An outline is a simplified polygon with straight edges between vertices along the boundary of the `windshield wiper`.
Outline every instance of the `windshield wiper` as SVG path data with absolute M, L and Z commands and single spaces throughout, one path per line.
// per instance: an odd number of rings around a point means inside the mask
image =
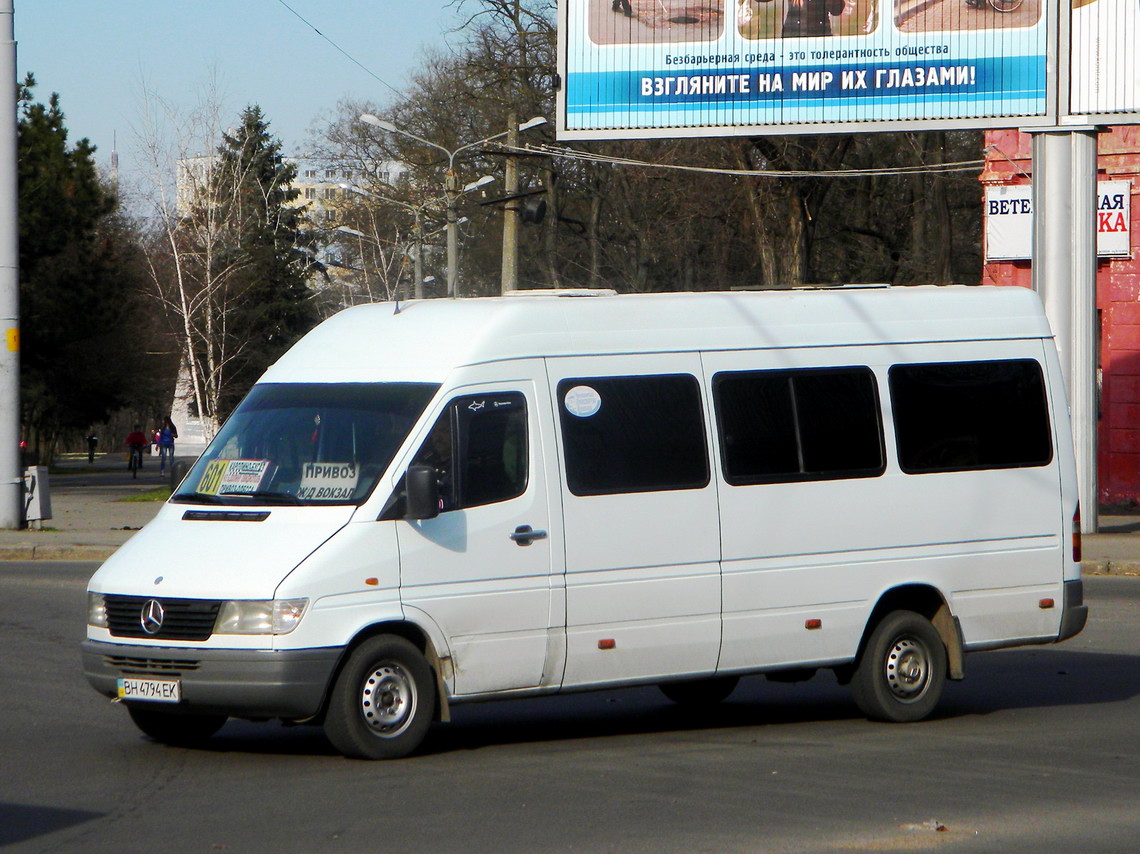
M 284 504 L 294 504 L 298 505 L 302 503 L 301 499 L 292 493 L 273 491 L 263 491 L 259 490 L 254 492 L 244 491 L 225 491 L 219 493 L 220 496 L 231 497 L 241 497 L 264 500 L 269 503 Z
M 192 492 L 194 493 L 177 493 L 172 497 L 171 501 L 175 503 L 223 504 L 224 502 L 217 495 L 211 494 Z

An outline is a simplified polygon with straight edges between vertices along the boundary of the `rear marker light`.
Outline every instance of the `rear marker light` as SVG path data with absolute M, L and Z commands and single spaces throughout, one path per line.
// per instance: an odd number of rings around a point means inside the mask
M 822 619 L 809 619 L 805 621 L 805 628 L 808 630 L 817 630 L 822 628 Z
M 1078 502 L 1073 518 L 1072 527 L 1072 543 L 1073 561 L 1079 564 L 1082 560 L 1081 522 L 1080 507 Z
M 616 648 L 616 641 L 613 639 L 602 639 L 598 641 L 598 648 L 601 650 L 608 650 Z

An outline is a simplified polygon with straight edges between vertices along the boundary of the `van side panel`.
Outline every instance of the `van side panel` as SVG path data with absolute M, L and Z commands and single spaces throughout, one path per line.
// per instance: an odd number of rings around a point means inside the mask
M 566 615 L 567 661 L 564 685 L 571 686 L 715 671 L 719 649 L 721 603 L 717 493 L 708 458 L 711 426 L 703 422 L 700 440 L 708 469 L 703 487 L 578 495 L 572 491 L 566 469 L 566 436 L 559 430 L 559 457 L 563 464 L 562 495 L 566 551 Z M 696 353 L 677 354 L 550 359 L 547 363 L 555 410 L 559 418 L 600 419 L 624 404 L 634 413 L 628 427 L 669 431 L 669 413 L 661 423 L 639 425 L 636 420 L 637 407 L 590 379 L 636 376 L 690 376 L 695 395 L 684 402 L 700 412 L 686 410 L 683 417 L 705 419 L 705 409 L 699 388 L 700 360 Z M 558 395 L 559 384 L 570 378 L 578 389 L 600 389 L 595 414 L 581 400 L 592 400 L 590 390 L 579 391 L 577 415 L 561 412 L 576 402 L 567 390 Z M 621 484 L 624 473 L 606 470 L 598 474 Z M 604 444 L 608 437 L 599 434 L 595 439 Z
M 1057 453 L 1045 467 L 906 475 L 899 467 L 887 373 L 892 364 L 984 359 L 1041 359 L 1041 343 L 1033 341 L 908 345 L 705 354 L 706 384 L 720 371 L 865 366 L 874 370 L 883 414 L 885 470 L 880 476 L 733 486 L 720 477 L 724 583 L 724 637 L 720 671 L 852 659 L 871 611 L 883 591 L 916 581 L 934 586 L 947 598 L 968 644 L 1055 635 L 1060 611 L 1041 611 L 1036 602 L 1051 595 L 1061 602 L 1062 537 L 1057 518 Z M 806 620 L 822 620 L 822 628 L 806 629 Z

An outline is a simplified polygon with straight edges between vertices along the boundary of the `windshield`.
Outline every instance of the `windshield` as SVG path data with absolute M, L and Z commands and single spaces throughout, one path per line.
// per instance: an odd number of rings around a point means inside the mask
M 365 383 L 315 384 L 257 384 L 240 404 L 179 487 L 171 500 L 182 503 L 234 504 L 271 503 L 304 505 L 359 504 L 366 498 L 439 386 L 431 383 Z

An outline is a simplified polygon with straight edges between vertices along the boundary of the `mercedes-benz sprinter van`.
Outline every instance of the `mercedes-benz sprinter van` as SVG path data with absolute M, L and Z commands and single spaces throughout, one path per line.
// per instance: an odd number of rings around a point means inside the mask
M 788 680 L 831 668 L 871 719 L 912 722 L 931 713 L 947 679 L 963 678 L 965 652 L 1064 640 L 1085 623 L 1076 536 L 1077 494 L 1065 394 L 1052 335 L 1036 295 L 1018 288 L 909 287 L 643 295 L 572 291 L 366 305 L 345 310 L 310 332 L 257 382 L 159 513 L 91 577 L 83 658 L 87 678 L 98 691 L 122 703 L 143 732 L 164 742 L 187 743 L 211 736 L 229 717 L 319 724 L 342 753 L 373 759 L 406 755 L 457 703 L 650 683 L 676 703 L 717 702 L 748 673 Z

